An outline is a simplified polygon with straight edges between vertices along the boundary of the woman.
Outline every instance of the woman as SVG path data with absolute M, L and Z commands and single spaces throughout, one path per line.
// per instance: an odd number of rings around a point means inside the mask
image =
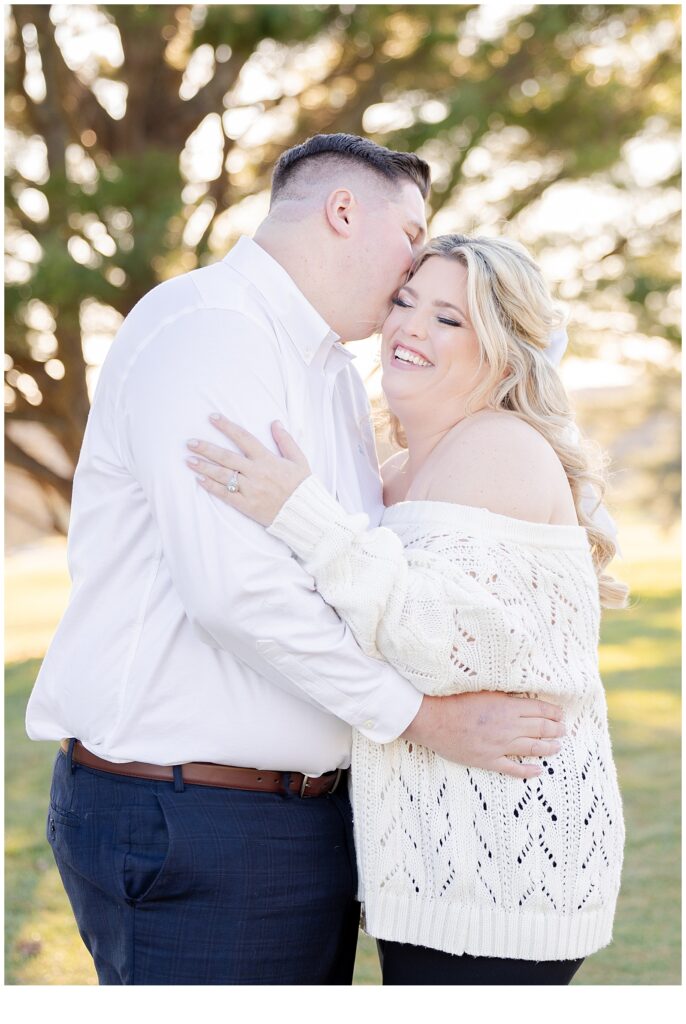
M 273 429 L 282 460 L 222 419 L 215 424 L 244 450 L 243 455 L 206 445 L 194 449 L 206 458 L 192 465 L 207 490 L 256 520 L 292 547 L 325 598 L 350 625 L 363 651 L 390 662 L 424 693 L 439 695 L 469 690 L 496 689 L 551 699 L 564 707 L 567 731 L 559 754 L 543 763 L 539 778 L 522 780 L 450 763 L 404 740 L 380 746 L 356 733 L 353 744 L 352 798 L 366 931 L 378 939 L 385 983 L 502 984 L 567 984 L 585 957 L 610 941 L 623 852 L 622 810 L 608 732 L 605 697 L 597 666 L 599 604 L 622 606 L 627 589 L 604 573 L 615 545 L 586 515 L 581 501 L 584 488 L 603 485 L 574 426 L 565 392 L 544 351 L 558 316 L 537 267 L 525 251 L 509 241 L 451 235 L 434 240 L 418 258 L 382 329 L 383 388 L 402 450 L 382 467 L 386 511 L 381 528 L 368 531 L 366 517 L 348 515 L 310 473 L 304 456 L 280 425 Z

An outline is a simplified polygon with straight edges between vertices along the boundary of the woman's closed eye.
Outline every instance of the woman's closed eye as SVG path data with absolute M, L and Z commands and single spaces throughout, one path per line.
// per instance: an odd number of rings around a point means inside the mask
M 444 325 L 458 328 L 464 326 L 463 322 L 447 317 L 437 316 L 438 322 Z M 410 302 L 399 296 L 394 296 L 391 301 L 393 305 L 402 308 L 414 308 Z
M 438 322 L 444 325 L 459 328 L 464 326 L 462 322 L 450 318 L 438 316 L 437 318 Z M 402 308 L 413 308 L 410 303 L 398 296 L 396 296 L 391 300 L 393 305 Z

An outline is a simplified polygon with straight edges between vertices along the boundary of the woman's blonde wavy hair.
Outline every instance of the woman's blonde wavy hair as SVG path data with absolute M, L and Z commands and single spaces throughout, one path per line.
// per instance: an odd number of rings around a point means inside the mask
M 603 571 L 617 551 L 613 539 L 584 510 L 581 498 L 592 488 L 601 504 L 606 487 L 604 457 L 598 446 L 582 438 L 577 430 L 567 395 L 556 370 L 545 354 L 552 331 L 564 324 L 562 310 L 554 304 L 539 268 L 524 247 L 509 240 L 451 234 L 432 239 L 415 261 L 408 274 L 408 281 L 428 259 L 438 256 L 457 260 L 466 267 L 469 314 L 481 348 L 481 363 L 490 366 L 491 373 L 469 399 L 467 413 L 476 405 L 509 410 L 536 429 L 553 447 L 567 475 L 579 523 L 587 530 L 593 562 L 598 576 L 601 605 L 608 607 L 625 607 L 629 588 Z M 397 416 L 388 412 L 391 439 L 403 449 L 408 445 Z

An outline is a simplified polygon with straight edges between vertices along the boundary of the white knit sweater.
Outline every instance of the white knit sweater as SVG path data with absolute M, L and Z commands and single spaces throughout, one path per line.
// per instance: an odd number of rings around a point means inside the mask
M 564 706 L 567 731 L 560 754 L 543 761 L 544 775 L 528 781 L 448 762 L 430 750 L 401 739 L 381 746 L 355 732 L 353 744 L 352 795 L 361 898 L 365 906 L 365 929 L 373 936 L 452 952 L 534 960 L 574 959 L 589 954 L 610 942 L 621 869 L 624 833 L 621 803 L 608 733 L 606 703 L 597 665 L 599 614 L 598 586 L 585 531 L 580 527 L 535 524 L 460 505 L 427 501 L 403 502 L 386 510 L 381 528 L 369 530 L 365 515 L 348 515 L 315 478 L 309 476 L 286 503 L 269 531 L 289 545 L 313 576 L 318 590 L 350 625 L 363 651 L 388 661 L 423 692 L 434 695 L 495 689 L 545 698 Z

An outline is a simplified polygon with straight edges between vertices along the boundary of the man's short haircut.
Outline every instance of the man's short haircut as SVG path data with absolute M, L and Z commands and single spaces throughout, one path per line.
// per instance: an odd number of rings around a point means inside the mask
M 284 152 L 275 165 L 272 180 L 271 201 L 307 198 L 300 170 L 316 173 L 318 163 L 323 171 L 334 164 L 356 166 L 372 172 L 377 178 L 398 186 L 410 181 L 416 185 L 424 199 L 428 198 L 431 182 L 429 165 L 415 154 L 394 151 L 359 136 L 342 133 L 316 135 Z

